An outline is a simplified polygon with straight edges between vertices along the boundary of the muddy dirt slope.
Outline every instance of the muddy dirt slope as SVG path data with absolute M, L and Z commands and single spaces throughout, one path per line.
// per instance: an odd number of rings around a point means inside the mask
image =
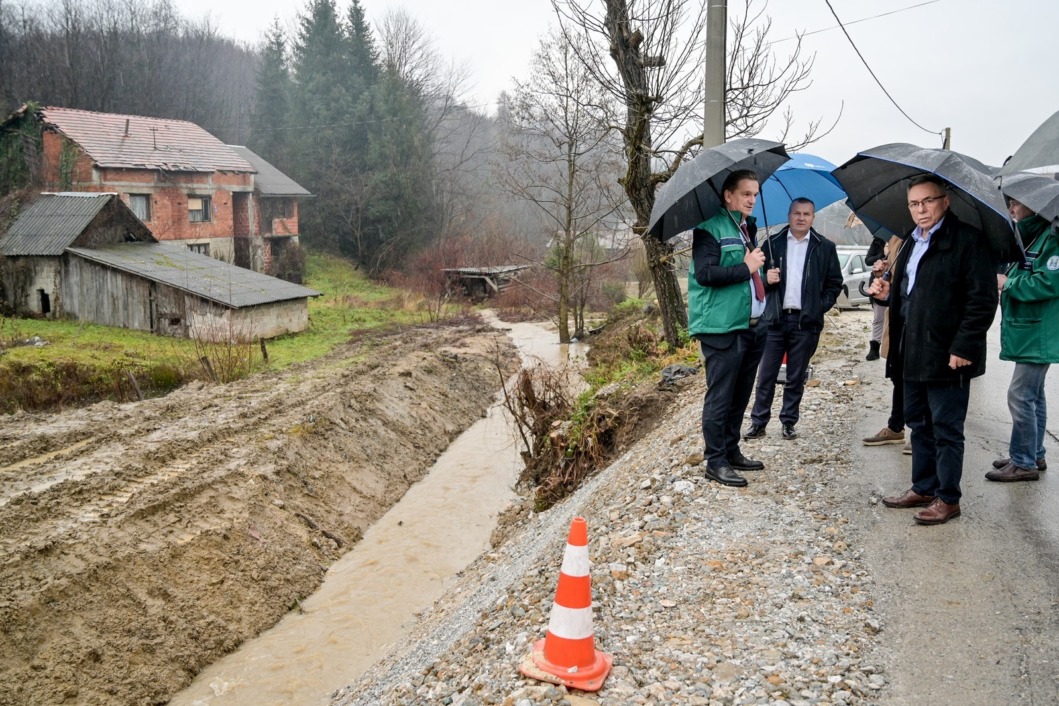
M 161 399 L 122 405 L 106 403 L 62 414 L 0 416 L 0 704 L 162 704 L 201 668 L 270 625 L 317 587 L 327 566 L 339 556 L 426 471 L 453 438 L 484 413 L 499 388 L 498 354 L 509 372 L 517 361 L 505 336 L 471 325 L 446 329 L 424 328 L 393 335 L 370 347 L 352 346 L 312 365 L 225 385 L 189 387 Z

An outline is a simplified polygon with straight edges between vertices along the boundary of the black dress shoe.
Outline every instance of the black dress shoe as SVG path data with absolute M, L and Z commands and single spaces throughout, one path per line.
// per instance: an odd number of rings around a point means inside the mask
M 708 465 L 704 474 L 706 479 L 714 481 L 726 486 L 735 487 L 744 487 L 748 485 L 747 480 L 735 472 L 731 466 L 726 464 L 714 466 Z
M 748 430 L 743 435 L 743 440 L 748 440 L 762 438 L 765 436 L 765 426 L 760 426 L 753 423 Z
M 728 456 L 728 461 L 732 468 L 743 471 L 755 471 L 764 469 L 764 464 L 760 461 L 746 458 L 740 451 L 736 451 Z
M 794 424 L 783 424 L 782 429 L 782 437 L 787 440 L 791 440 L 797 438 L 798 435 L 794 428 Z

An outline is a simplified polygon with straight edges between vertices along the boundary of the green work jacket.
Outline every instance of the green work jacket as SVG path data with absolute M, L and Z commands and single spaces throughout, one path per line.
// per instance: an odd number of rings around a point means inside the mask
M 1021 234 L 1033 239 L 1026 252 L 1029 269 L 1016 263 L 1009 268 L 1007 280 L 1000 294 L 1002 319 L 1000 359 L 1022 363 L 1044 364 L 1059 363 L 1059 239 L 1059 235 L 1044 218 L 1034 215 L 1017 222 Z

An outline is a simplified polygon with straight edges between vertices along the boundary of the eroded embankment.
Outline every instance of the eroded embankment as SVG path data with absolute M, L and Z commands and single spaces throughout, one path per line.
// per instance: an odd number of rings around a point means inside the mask
M 504 376 L 518 363 L 504 335 L 468 326 L 444 329 L 414 329 L 388 338 L 370 351 L 349 349 L 309 366 L 226 385 L 183 389 L 165 398 L 127 405 L 102 404 L 58 415 L 20 415 L 0 418 L 0 704 L 113 703 L 161 703 L 185 684 L 199 669 L 270 625 L 320 584 L 325 567 L 340 555 L 428 469 L 436 456 L 488 407 Z

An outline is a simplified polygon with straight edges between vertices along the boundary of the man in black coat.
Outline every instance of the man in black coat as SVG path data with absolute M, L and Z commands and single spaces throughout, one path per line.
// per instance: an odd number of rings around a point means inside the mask
M 788 226 L 770 238 L 765 249 L 766 256 L 773 260 L 766 274 L 766 304 L 763 318 L 768 327 L 765 347 L 758 372 L 756 392 L 750 427 L 744 435 L 745 440 L 763 437 L 770 418 L 778 374 L 785 355 L 787 359 L 786 378 L 780 415 L 783 439 L 794 439 L 809 362 L 817 347 L 826 312 L 833 307 L 844 283 L 835 245 L 812 228 L 816 208 L 810 199 L 798 198 L 791 203 L 788 215 Z
M 913 517 L 918 524 L 941 524 L 959 515 L 964 448 L 964 426 L 969 398 L 970 380 L 985 373 L 986 335 L 997 309 L 996 269 L 985 237 L 978 229 L 960 222 L 951 211 L 946 182 L 933 175 L 922 175 L 911 180 L 907 193 L 909 210 L 916 224 L 896 260 L 891 281 L 876 280 L 869 292 L 879 300 L 888 298 L 891 354 L 897 346 L 897 361 L 887 359 L 887 366 L 903 363 L 906 422 L 912 432 L 912 487 L 901 495 L 882 498 L 887 508 L 927 507 Z

